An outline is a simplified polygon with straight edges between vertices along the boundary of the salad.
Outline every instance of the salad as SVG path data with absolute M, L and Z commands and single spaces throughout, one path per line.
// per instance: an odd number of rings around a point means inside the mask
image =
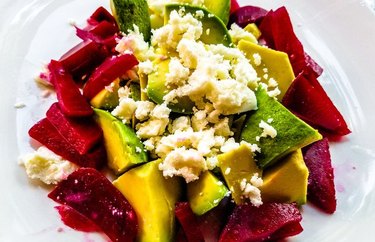
M 236 1 L 177 1 L 111 0 L 111 13 L 101 6 L 88 18 L 86 26 L 73 26 L 82 42 L 56 60 L 51 60 L 39 77 L 38 82 L 55 90 L 57 100 L 48 110 L 45 117 L 28 130 L 30 137 L 41 144 L 36 151 L 23 157 L 27 175 L 54 186 L 48 197 L 59 203 L 58 210 L 64 223 L 77 230 L 104 232 L 111 241 L 251 241 L 279 240 L 302 232 L 300 207 L 308 201 L 327 213 L 334 213 L 336 206 L 333 173 L 329 152 L 329 140 L 337 140 L 350 132 L 342 116 L 327 95 L 317 79 L 323 70 L 304 50 L 302 45 L 294 33 L 287 10 L 283 7 L 273 10 L 252 6 L 239 7 Z M 103 172 L 106 166 L 115 179 L 108 179 Z

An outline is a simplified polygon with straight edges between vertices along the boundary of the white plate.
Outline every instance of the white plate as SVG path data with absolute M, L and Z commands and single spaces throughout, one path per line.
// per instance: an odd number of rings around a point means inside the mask
M 290 241 L 373 241 L 375 237 L 375 154 L 374 130 L 372 126 L 375 122 L 374 106 L 375 74 L 374 58 L 375 50 L 375 16 L 374 3 L 369 0 L 365 1 L 353 0 L 317 0 L 311 1 L 291 0 L 287 1 L 259 0 L 250 3 L 268 8 L 286 5 L 290 13 L 297 33 L 309 54 L 326 69 L 320 80 L 333 101 L 345 117 L 353 133 L 338 143 L 331 143 L 332 160 L 335 168 L 338 205 L 337 212 L 333 215 L 328 216 L 309 206 L 304 206 L 303 217 L 304 232 Z M 18 165 L 18 155 L 30 151 L 27 131 L 33 123 L 43 116 L 50 102 L 41 97 L 41 91 L 36 88 L 33 77 L 37 75 L 42 65 L 52 58 L 57 58 L 79 40 L 74 35 L 74 29 L 68 24 L 73 19 L 80 25 L 100 5 L 108 6 L 108 1 L 92 0 L 1 0 L 0 7 L 0 89 L 1 94 L 0 145 L 1 162 L 0 173 L 0 241 L 29 241 L 33 242 L 62 241 L 105 241 L 100 235 L 76 232 L 64 226 L 53 208 L 56 204 L 46 197 L 49 188 L 28 180 L 22 167 Z M 26 107 L 15 110 L 14 103 L 25 103 Z M 247 1 L 239 1 L 244 5 Z

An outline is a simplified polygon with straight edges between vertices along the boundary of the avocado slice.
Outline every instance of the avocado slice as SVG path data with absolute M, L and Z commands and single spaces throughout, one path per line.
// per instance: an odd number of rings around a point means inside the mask
M 190 206 L 193 212 L 198 215 L 202 215 L 218 205 L 223 198 L 228 194 L 228 190 L 224 184 L 209 171 L 207 171 L 200 175 L 199 180 L 192 182 L 187 184 L 187 195 Z
M 158 168 L 160 160 L 155 160 L 132 169 L 122 175 L 112 183 L 118 188 L 132 206 L 137 214 L 139 226 L 138 241 L 142 241 L 146 242 L 153 241 L 172 241 L 174 236 L 175 224 L 175 216 L 174 214 L 175 204 L 181 196 L 181 180 L 177 177 L 166 179 Z
M 264 170 L 263 175 L 263 184 L 260 188 L 262 196 L 263 202 L 273 202 L 290 203 L 295 202 L 300 205 L 305 204 L 306 202 L 307 193 L 308 177 L 309 173 L 304 161 L 301 149 L 298 149 L 290 154 L 284 158 L 274 166 L 273 166 L 268 169 Z
M 118 24 L 121 31 L 127 34 L 129 30 L 134 30 L 134 25 L 138 26 L 141 34 L 142 32 L 145 42 L 149 40 L 151 36 L 151 29 L 150 16 L 148 11 L 148 7 L 147 0 L 110 0 L 110 5 L 112 13 Z
M 203 17 L 198 19 L 202 22 L 203 32 L 200 38 L 201 41 L 206 44 L 222 44 L 226 46 L 232 45 L 232 41 L 227 29 L 224 23 L 215 15 L 206 9 L 201 7 L 189 5 L 179 4 L 167 4 L 165 7 L 165 18 L 164 23 L 167 23 L 169 19 L 170 13 L 174 10 L 178 11 L 183 7 L 185 13 L 190 13 L 194 16 L 197 16 L 197 11 L 203 11 Z
M 245 201 L 242 196 L 242 193 L 240 184 L 243 179 L 249 181 L 256 172 L 261 178 L 262 171 L 257 165 L 253 157 L 253 153 L 247 145 L 242 144 L 237 148 L 225 153 L 221 154 L 217 156 L 219 162 L 219 166 L 222 174 L 232 194 L 233 199 L 237 205 L 244 203 Z
M 265 89 L 259 86 L 255 92 L 257 98 L 258 106 L 258 110 L 249 112 L 247 120 L 241 134 L 241 139 L 253 144 L 257 144 L 261 149 L 261 153 L 256 153 L 257 164 L 262 168 L 264 168 L 273 164 L 280 159 L 291 152 L 310 144 L 322 138 L 321 134 L 310 126 L 294 115 L 279 102 L 273 98 L 269 97 Z M 275 138 L 267 137 L 262 137 L 258 141 L 256 137 L 260 135 L 263 131 L 259 126 L 262 120 L 266 121 L 269 119 L 274 119 L 270 125 L 278 132 Z
M 268 84 L 268 78 L 274 78 L 277 82 L 281 93 L 277 98 L 281 100 L 288 89 L 290 85 L 295 78 L 294 74 L 289 58 L 287 54 L 283 52 L 270 49 L 253 43 L 249 41 L 240 40 L 237 47 L 241 50 L 250 61 L 251 65 L 253 66 L 257 73 L 263 83 Z M 259 54 L 261 58 L 261 64 L 257 65 L 253 54 Z M 267 78 L 264 77 L 267 76 Z
M 114 109 L 119 103 L 119 99 L 118 92 L 120 79 L 118 77 L 112 84 L 112 89 L 111 91 L 106 89 L 101 90 L 95 97 L 90 100 L 90 104 L 95 108 L 101 109 L 110 110 Z
M 148 75 L 148 79 L 147 92 L 148 97 L 156 103 L 161 104 L 164 102 L 163 97 L 168 93 L 175 87 L 168 87 L 165 85 L 166 75 L 169 71 L 169 66 L 170 58 L 165 60 L 158 60 L 156 64 L 156 70 L 152 73 Z M 168 106 L 173 112 L 189 114 L 193 112 L 192 111 L 194 104 L 189 97 L 183 97 L 178 99 L 176 103 L 169 103 Z
M 145 151 L 142 143 L 136 135 L 133 129 L 129 127 L 113 116 L 108 112 L 104 110 L 94 108 L 94 119 L 103 130 L 104 144 L 107 152 L 108 164 L 111 169 L 117 174 L 121 174 L 130 168 L 138 164 L 143 163 L 148 161 L 148 157 Z
M 205 0 L 203 5 L 211 12 L 221 19 L 222 21 L 225 25 L 228 23 L 229 19 L 230 12 L 231 2 L 230 0 Z
M 261 35 L 261 33 L 259 29 L 255 23 L 250 23 L 243 29 L 246 31 L 252 34 L 253 34 L 256 39 L 260 39 L 259 38 Z

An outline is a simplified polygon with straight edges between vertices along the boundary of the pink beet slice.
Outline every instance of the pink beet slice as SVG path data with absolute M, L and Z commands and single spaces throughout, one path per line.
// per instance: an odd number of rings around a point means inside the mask
M 69 206 L 93 222 L 113 241 L 126 242 L 133 242 L 138 232 L 138 223 L 136 213 L 126 199 L 112 184 L 103 174 L 92 168 L 81 168 L 69 175 L 67 179 L 60 182 L 57 186 L 48 196 L 48 197 L 61 204 Z
M 127 71 L 133 67 L 138 64 L 138 62 L 134 55 L 128 54 L 124 54 L 126 55 L 114 56 L 108 58 L 94 71 L 85 85 L 83 89 L 83 93 L 86 98 L 90 100 L 97 94 L 107 86 L 113 82 L 117 78 L 119 78 L 125 75 Z
M 102 143 L 97 147 L 92 150 L 86 154 L 82 155 L 69 143 L 65 140 L 47 118 L 45 118 L 36 123 L 29 131 L 29 136 L 36 140 L 58 155 L 82 167 L 91 167 L 99 169 L 106 163 L 106 151 Z
M 88 24 L 92 25 L 96 25 L 103 21 L 106 21 L 116 26 L 117 26 L 117 23 L 113 16 L 103 7 L 102 6 L 95 10 L 95 11 L 87 20 Z
M 95 122 L 92 117 L 76 118 L 70 118 L 63 114 L 60 108 L 58 103 L 53 103 L 49 109 L 46 114 L 47 118 L 65 140 L 75 148 L 80 154 L 85 154 L 97 144 L 98 144 L 102 137 L 102 131 L 100 127 Z
M 237 10 L 239 7 L 240 9 L 240 6 L 237 0 L 231 0 L 230 14 L 231 14 Z
M 62 205 L 61 206 L 57 206 L 55 207 L 57 210 L 60 216 L 63 223 L 67 226 L 78 231 L 87 232 L 101 232 L 101 229 L 97 227 L 97 225 L 74 209 L 68 206 Z
M 204 242 L 204 240 L 201 230 L 200 232 L 198 221 L 196 216 L 191 209 L 189 203 L 187 202 L 180 202 L 176 204 L 175 210 L 175 214 L 178 220 L 181 225 L 186 237 L 187 241 L 190 242 Z
M 308 200 L 324 211 L 330 214 L 334 213 L 336 209 L 336 202 L 334 182 L 334 175 L 330 156 L 328 140 L 329 139 L 325 138 L 319 141 L 318 141 L 307 147 L 303 149 L 305 163 L 309 171 L 308 186 L 308 194 L 307 196 Z
M 334 135 L 341 136 L 351 133 L 343 117 L 328 96 L 313 74 L 308 74 L 305 70 L 294 80 L 283 98 L 282 102 L 287 108 L 311 125 L 317 128 L 324 133 L 331 133 Z
M 220 237 L 220 242 L 229 242 L 233 241 L 242 242 L 255 242 L 267 240 L 273 238 L 273 234 L 278 239 L 283 239 L 279 236 L 294 236 L 302 231 L 295 229 L 299 224 L 302 219 L 302 217 L 298 209 L 295 204 L 268 203 L 262 205 L 259 207 L 255 207 L 250 204 L 241 205 L 234 208 L 234 210 L 230 217 L 228 222 L 223 231 Z M 286 231 L 286 228 L 293 228 L 288 231 Z
M 64 114 L 70 117 L 80 117 L 89 116 L 93 114 L 93 110 L 89 104 L 82 95 L 78 87 L 75 83 L 70 74 L 65 70 L 60 62 L 52 60 L 48 66 L 51 82 L 55 88 L 60 107 Z
M 262 20 L 266 15 L 268 11 L 262 8 L 254 6 L 243 6 L 245 7 L 240 7 L 233 11 L 233 13 L 231 9 L 231 13 L 228 27 L 229 26 L 233 23 L 235 23 L 240 26 L 244 28 L 245 27 L 250 23 L 260 23 Z M 232 5 L 233 7 L 233 2 Z
M 87 76 L 99 65 L 102 63 L 109 54 L 109 52 L 105 46 L 94 42 L 90 40 L 82 42 L 75 46 L 62 56 L 59 60 L 65 70 L 69 72 L 72 76 L 76 83 L 82 83 Z

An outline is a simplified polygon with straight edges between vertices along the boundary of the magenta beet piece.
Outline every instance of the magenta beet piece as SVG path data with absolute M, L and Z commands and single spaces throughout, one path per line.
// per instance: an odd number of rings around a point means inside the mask
M 200 241 L 204 242 L 204 240 L 201 230 L 200 232 L 198 221 L 196 216 L 191 209 L 189 203 L 187 202 L 180 202 L 176 204 L 175 210 L 175 214 L 178 220 L 181 225 L 186 237 L 188 242 L 200 242 Z
M 106 21 L 117 26 L 117 23 L 113 16 L 103 7 L 99 7 L 87 20 L 88 24 L 92 25 L 96 25 L 103 21 Z
M 102 137 L 102 131 L 100 127 L 95 122 L 92 117 L 76 118 L 70 118 L 64 115 L 61 110 L 58 103 L 53 103 L 49 109 L 46 114 L 47 118 L 65 140 L 74 147 L 81 154 L 85 154 L 97 144 L 98 144 Z
M 80 117 L 89 116 L 93 114 L 93 110 L 89 104 L 82 95 L 78 87 L 72 78 L 72 76 L 65 70 L 60 62 L 53 60 L 52 59 L 48 67 L 50 74 L 50 79 L 56 91 L 57 98 L 59 102 L 60 107 L 64 114 L 70 117 Z
M 303 149 L 304 159 L 307 167 L 309 171 L 308 186 L 308 193 L 307 197 L 309 201 L 327 213 L 331 214 L 335 212 L 336 208 L 336 202 L 334 182 L 334 174 L 331 162 L 328 140 L 329 139 L 325 138 Z
M 284 96 L 282 102 L 287 108 L 311 125 L 317 128 L 324 133 L 331 133 L 334 135 L 341 136 L 351 133 L 343 117 L 328 96 L 313 74 L 308 74 L 305 70 L 294 80 Z
M 296 229 L 302 219 L 302 217 L 298 209 L 295 204 L 267 203 L 259 207 L 255 207 L 250 204 L 242 205 L 235 207 L 233 212 L 230 216 L 229 220 L 220 237 L 220 242 L 229 242 L 233 241 L 242 242 L 257 242 L 272 239 L 274 234 L 276 239 L 283 239 L 279 236 L 292 236 L 301 232 L 301 230 Z M 290 231 L 286 231 L 286 228 L 291 228 Z
M 53 191 L 49 193 L 48 197 L 61 204 L 69 206 L 93 222 L 113 241 L 126 242 L 133 242 L 138 232 L 138 225 L 136 213 L 126 199 L 112 184 L 103 174 L 92 168 L 81 168 L 74 172 L 65 180 L 61 181 Z
M 44 118 L 37 123 L 29 130 L 29 136 L 36 140 L 58 155 L 82 167 L 91 167 L 99 169 L 105 164 L 107 160 L 106 155 L 106 151 L 102 143 L 97 147 L 82 156 L 71 144 L 66 141 L 48 119 Z
M 86 98 L 90 100 L 97 94 L 107 86 L 111 84 L 116 78 L 119 78 L 125 75 L 127 71 L 139 63 L 134 56 L 129 54 L 124 54 L 126 55 L 114 56 L 108 58 L 94 71 L 85 85 L 83 89 L 83 93 Z
M 68 206 L 62 205 L 61 206 L 57 206 L 55 207 L 60 215 L 60 217 L 63 223 L 67 226 L 78 231 L 87 232 L 101 232 L 101 229 L 97 227 L 97 225 L 74 209 Z
M 231 14 L 236 11 L 236 10 L 240 8 L 240 6 L 237 0 L 231 0 L 230 14 Z
M 317 78 L 323 73 L 323 68 L 316 62 L 315 61 L 311 56 L 306 53 L 305 54 L 305 59 L 307 66 L 305 69 L 307 68 L 311 68 L 310 70 L 313 75 Z
M 257 23 L 257 24 L 261 22 L 263 18 L 267 14 L 267 10 L 264 9 L 259 7 L 253 6 L 243 6 L 245 7 L 240 7 L 233 12 L 230 16 L 230 18 L 228 26 L 229 26 L 233 23 L 235 23 L 241 27 L 243 28 L 247 26 L 250 23 Z

